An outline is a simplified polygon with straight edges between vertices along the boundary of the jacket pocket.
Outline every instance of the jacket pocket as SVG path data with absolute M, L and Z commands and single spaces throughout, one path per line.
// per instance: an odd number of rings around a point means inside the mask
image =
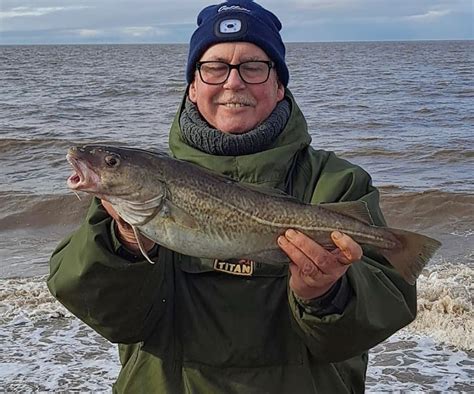
M 287 293 L 287 276 L 271 273 L 268 277 L 262 274 L 255 276 L 237 276 L 206 269 L 198 269 L 192 264 L 180 264 L 176 271 L 175 307 L 176 335 L 180 341 L 183 363 L 188 364 L 202 364 L 210 366 L 231 367 L 255 367 L 302 364 L 301 341 L 292 328 Z

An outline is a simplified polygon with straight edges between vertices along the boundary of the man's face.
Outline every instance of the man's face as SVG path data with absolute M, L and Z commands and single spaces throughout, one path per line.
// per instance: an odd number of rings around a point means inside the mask
M 241 134 L 249 131 L 265 120 L 284 97 L 284 87 L 278 80 L 276 71 L 272 69 L 268 80 L 261 84 L 246 84 L 240 77 L 237 69 L 233 69 L 225 83 L 218 85 L 209 85 L 204 83 L 196 70 L 194 81 L 190 84 L 189 95 L 190 100 L 196 104 L 200 113 L 211 126 L 227 133 Z M 200 61 L 222 61 L 231 64 L 237 64 L 252 60 L 270 60 L 264 51 L 254 44 L 245 42 L 233 42 L 231 43 L 221 43 L 211 46 L 202 56 Z

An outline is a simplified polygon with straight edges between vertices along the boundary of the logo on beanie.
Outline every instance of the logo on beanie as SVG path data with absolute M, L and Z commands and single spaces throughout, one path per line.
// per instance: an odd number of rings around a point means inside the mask
M 222 6 L 218 9 L 218 13 L 226 11 L 239 11 L 248 12 L 250 13 L 251 11 L 245 8 L 241 7 L 237 5 L 229 6 L 224 6 L 226 5 Z
M 240 20 L 236 19 L 226 19 L 228 20 L 221 21 L 219 27 L 219 32 L 222 33 L 236 33 L 240 31 L 242 27 L 242 24 Z

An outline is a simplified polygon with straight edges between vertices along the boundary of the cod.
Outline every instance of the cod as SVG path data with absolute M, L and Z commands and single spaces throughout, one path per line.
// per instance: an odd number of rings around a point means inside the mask
M 301 202 L 289 196 L 241 184 L 231 179 L 166 155 L 138 149 L 93 145 L 88 145 L 81 147 L 70 147 L 66 158 L 75 170 L 66 183 L 71 190 L 89 193 L 110 202 L 119 215 L 133 228 L 142 253 L 151 262 L 140 243 L 139 233 L 165 247 L 185 255 L 228 261 L 244 259 L 273 264 L 289 264 L 289 257 L 278 247 L 277 238 L 291 228 L 302 232 L 326 248 L 331 250 L 335 247 L 329 234 L 334 231 L 344 232 L 361 245 L 368 245 L 384 256 L 409 284 L 414 284 L 423 268 L 441 244 L 436 240 L 420 234 L 398 229 L 374 226 L 364 202 L 356 202 L 312 205 Z

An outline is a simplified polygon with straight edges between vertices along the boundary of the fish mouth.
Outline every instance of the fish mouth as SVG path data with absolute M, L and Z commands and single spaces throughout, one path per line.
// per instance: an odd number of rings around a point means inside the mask
M 68 153 L 66 156 L 67 161 L 70 163 L 74 170 L 67 180 L 67 186 L 72 190 L 80 190 L 84 191 L 89 190 L 95 185 L 94 178 L 97 178 L 97 175 L 82 161 L 78 159 L 72 154 Z

